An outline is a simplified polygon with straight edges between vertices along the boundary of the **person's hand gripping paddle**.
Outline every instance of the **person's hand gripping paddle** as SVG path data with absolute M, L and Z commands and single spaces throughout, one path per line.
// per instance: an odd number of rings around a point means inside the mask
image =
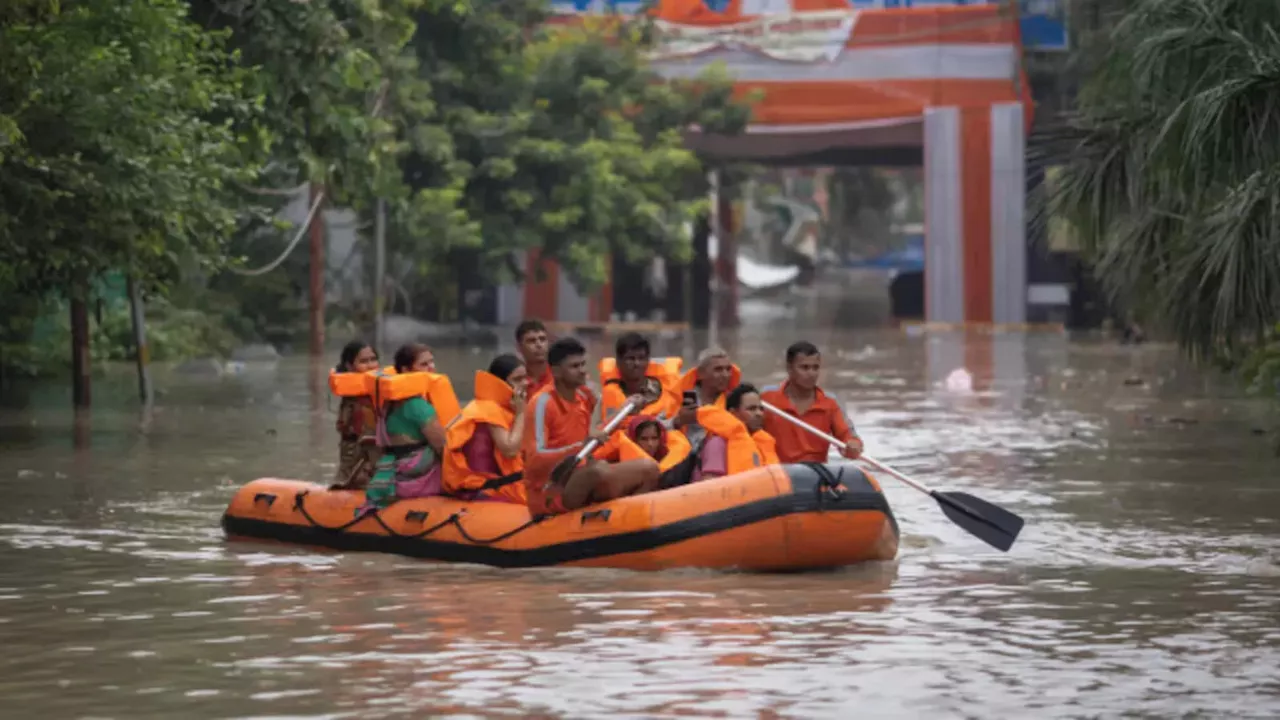
M 961 492 L 933 490 L 891 467 L 864 454 L 859 459 L 893 476 L 914 489 L 932 497 L 950 520 L 971 534 L 999 550 L 1008 551 L 1014 543 L 1024 525 L 1024 520 L 1019 516 L 1005 509 L 969 494 Z M 765 410 L 839 448 L 843 448 L 845 444 L 838 439 L 795 416 L 765 402 L 763 406 Z
M 560 461 L 553 469 L 550 475 L 551 482 L 556 485 L 563 485 L 578 464 L 588 457 L 600 446 L 601 442 L 595 438 L 590 438 L 585 444 L 583 448 L 575 454 Z M 601 429 L 601 434 L 606 436 L 610 435 L 632 414 L 640 407 L 639 403 L 629 402 L 617 411 L 619 412 Z

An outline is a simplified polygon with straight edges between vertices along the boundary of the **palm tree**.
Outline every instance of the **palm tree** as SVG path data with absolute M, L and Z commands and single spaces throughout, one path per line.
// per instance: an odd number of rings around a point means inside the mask
M 1280 3 L 1275 0 L 1135 0 L 1113 14 L 1080 55 L 1094 66 L 1086 70 L 1075 111 L 1049 134 L 1066 163 L 1048 207 L 1070 220 L 1100 280 L 1118 304 L 1170 333 L 1196 358 L 1235 358 L 1258 345 L 1280 318 Z

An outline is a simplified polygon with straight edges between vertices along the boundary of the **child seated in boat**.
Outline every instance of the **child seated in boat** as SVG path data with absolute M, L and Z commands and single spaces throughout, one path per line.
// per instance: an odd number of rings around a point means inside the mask
M 712 405 L 705 405 L 697 409 L 698 424 L 704 428 L 707 434 L 699 453 L 700 460 L 694 481 L 741 473 L 756 467 L 779 464 L 774 438 L 763 430 L 764 412 L 759 391 L 751 384 L 741 383 L 726 395 L 723 409 Z
M 651 415 L 639 415 L 631 418 L 625 430 L 616 431 L 613 438 L 596 453 L 594 457 L 612 462 L 642 458 L 650 458 L 656 461 L 662 474 L 659 485 L 664 488 L 687 483 L 691 469 L 687 460 L 694 460 L 690 457 L 691 446 L 682 433 L 668 430 L 659 417 Z
M 386 401 L 378 411 L 378 444 L 383 452 L 366 490 L 366 506 L 385 507 L 398 498 L 420 497 L 440 494 L 441 489 L 439 456 L 445 445 L 446 437 L 436 408 L 429 391 L 406 398 Z M 410 344 L 400 348 L 394 356 L 395 376 L 380 378 L 379 383 L 388 381 L 429 388 L 435 376 L 434 354 L 426 345 Z M 414 378 L 415 373 L 430 376 Z M 448 387 L 447 393 L 452 397 L 452 388 Z
M 591 437 L 606 445 L 610 440 L 592 429 L 592 420 L 598 400 L 587 387 L 587 361 L 585 348 L 575 338 L 561 338 L 550 346 L 547 357 L 554 383 L 536 393 L 530 401 L 531 409 L 527 414 L 523 453 L 527 503 L 534 516 L 562 514 L 589 504 L 651 491 L 657 488 L 661 473 L 657 462 L 650 458 L 639 458 L 610 463 L 592 459 L 571 469 L 563 478 L 552 478 L 552 472 L 561 461 L 572 458 Z M 631 400 L 643 404 L 643 398 L 637 397 Z
M 525 427 L 525 393 L 529 378 L 524 361 L 514 354 L 505 354 L 493 359 L 487 371 L 477 371 L 475 378 L 475 399 L 463 409 L 457 421 L 448 427 L 446 433 L 446 448 L 442 458 L 444 492 L 455 497 L 525 503 L 521 453 Z
M 372 398 L 367 395 L 356 397 L 343 397 L 339 405 L 336 426 L 339 437 L 339 461 L 333 489 L 363 489 L 368 483 L 378 456 L 378 452 L 373 436 L 375 431 L 376 419 Z M 363 341 L 356 340 L 345 345 L 341 352 L 339 362 L 335 369 L 335 373 L 366 373 L 377 369 L 379 360 L 376 350 Z

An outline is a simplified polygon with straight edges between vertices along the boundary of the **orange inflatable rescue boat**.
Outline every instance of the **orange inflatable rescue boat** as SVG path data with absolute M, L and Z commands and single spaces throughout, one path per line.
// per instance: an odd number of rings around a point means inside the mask
M 525 505 L 490 501 L 469 502 L 446 497 L 401 500 L 378 512 L 355 517 L 356 509 L 364 503 L 363 491 L 334 490 L 302 481 L 265 478 L 250 482 L 235 494 L 221 522 L 228 538 L 254 538 L 353 551 L 375 551 L 434 560 L 476 563 L 500 567 L 571 566 L 655 570 L 689 567 L 769 572 L 831 568 L 896 557 L 899 537 L 897 523 L 876 480 L 852 464 L 791 464 L 755 468 L 746 472 L 592 506 L 562 515 L 534 520 Z

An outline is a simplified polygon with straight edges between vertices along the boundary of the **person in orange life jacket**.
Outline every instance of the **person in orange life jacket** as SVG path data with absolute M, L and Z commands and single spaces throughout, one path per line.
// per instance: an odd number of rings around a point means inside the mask
M 560 514 L 580 508 L 587 504 L 650 491 L 656 488 L 660 478 L 659 466 L 652 458 L 641 458 L 610 464 L 591 457 L 579 465 L 560 483 L 552 483 L 551 472 L 558 463 L 580 451 L 589 437 L 596 437 L 605 446 L 610 440 L 591 427 L 597 399 L 587 387 L 586 350 L 575 338 L 561 338 L 550 346 L 547 357 L 554 379 L 553 385 L 541 390 L 531 399 L 524 439 L 525 488 L 531 513 L 536 516 Z
M 446 447 L 443 456 L 443 488 L 446 494 L 464 498 L 526 503 L 522 477 L 523 465 L 521 455 L 525 427 L 526 391 L 529 378 L 523 361 L 515 354 L 502 354 L 493 360 L 486 371 L 476 371 L 475 399 L 463 409 L 458 420 L 446 429 Z
M 553 380 L 547 358 L 549 339 L 547 329 L 541 321 L 534 319 L 526 319 L 516 327 L 515 337 L 519 353 L 523 359 L 529 379 L 527 397 L 530 398 L 540 390 L 551 385 Z
M 430 474 L 439 472 L 438 458 L 445 445 L 446 437 L 435 407 L 425 397 L 414 397 L 390 403 L 380 411 L 379 444 L 384 452 L 366 489 L 366 506 L 385 507 L 398 498 L 430 494 L 433 483 Z M 424 372 L 435 373 L 434 354 L 426 345 L 410 344 L 399 348 L 394 357 L 396 375 Z M 424 486 L 420 491 L 414 487 L 418 484 Z
M 742 383 L 727 394 L 723 409 L 710 404 L 698 409 L 699 423 L 706 429 L 707 437 L 701 449 L 698 471 L 694 473 L 694 481 L 741 473 L 756 467 L 779 464 L 774 439 L 763 430 L 764 412 L 759 392 L 753 385 Z
M 681 398 L 678 386 L 679 378 L 673 377 L 662 365 L 651 362 L 651 353 L 649 341 L 638 333 L 625 333 L 615 343 L 615 360 L 617 377 L 602 376 L 602 388 L 600 401 L 602 421 L 608 421 L 626 402 L 629 396 L 643 395 L 645 404 L 638 413 L 658 416 L 663 422 L 669 422 L 680 409 Z
M 781 386 L 766 388 L 762 395 L 763 400 L 783 411 L 791 414 L 844 442 L 840 452 L 846 458 L 855 459 L 861 455 L 863 445 L 837 401 L 822 391 L 818 384 L 821 368 L 821 356 L 817 347 L 809 342 L 802 341 L 790 345 L 785 355 L 788 378 Z M 784 463 L 814 462 L 823 463 L 827 461 L 830 445 L 825 441 L 771 413 L 765 413 L 764 428 L 776 439 L 778 455 Z
M 596 457 L 612 461 L 627 460 L 641 458 L 651 458 L 658 462 L 660 471 L 665 473 L 686 459 L 691 451 L 691 446 L 682 433 L 667 430 L 659 418 L 651 415 L 637 415 L 629 419 L 626 429 L 615 432 L 614 437 L 596 453 Z
M 723 406 L 724 395 L 728 390 L 741 382 L 741 372 L 732 362 L 727 351 L 718 347 L 706 348 L 699 356 L 698 364 L 695 368 L 685 373 L 680 382 L 679 389 L 683 392 L 697 392 L 697 403 L 692 406 L 682 406 L 672 424 L 674 428 L 683 431 L 691 443 L 697 444 L 705 436 L 705 432 L 698 422 L 697 413 L 698 406 L 713 405 Z
M 363 489 L 368 483 L 378 456 L 376 445 L 373 441 L 376 419 L 372 397 L 343 397 L 339 406 L 336 427 L 339 437 L 339 460 L 335 481 L 330 489 Z M 379 360 L 376 350 L 363 341 L 355 340 L 343 346 L 335 372 L 342 373 L 366 373 L 377 369 Z

